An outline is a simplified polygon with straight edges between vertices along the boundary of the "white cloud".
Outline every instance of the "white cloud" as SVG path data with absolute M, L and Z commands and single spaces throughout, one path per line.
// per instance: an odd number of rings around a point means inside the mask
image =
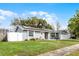
M 2 20 L 6 20 L 10 21 L 7 19 L 10 19 L 17 16 L 18 14 L 14 12 L 8 10 L 4 10 L 0 9 L 0 23 L 4 21 Z
M 41 16 L 48 14 L 47 12 L 39 11 L 33 11 L 29 13 L 34 16 L 38 15 Z
M 13 17 L 17 17 L 19 15 L 17 13 L 13 12 L 14 11 L 0 9 L 0 22 L 1 26 L 0 27 L 8 27 L 8 25 L 9 25 L 11 20 L 12 20 Z
M 47 12 L 39 11 L 38 13 L 40 16 L 48 14 Z
M 33 11 L 35 12 L 32 12 L 28 13 L 34 16 L 35 16 L 39 13 L 37 12 Z
M 11 17 L 12 16 L 17 16 L 17 13 L 11 12 L 13 11 L 5 10 L 0 9 L 0 15 L 5 16 Z
M 4 16 L 0 16 L 0 20 L 4 20 L 6 18 Z
M 0 9 L 0 23 L 1 21 L 1 20 L 5 20 L 6 18 L 6 21 L 8 17 L 9 19 L 15 17 L 19 16 L 18 15 L 17 13 L 7 10 L 4 10 Z

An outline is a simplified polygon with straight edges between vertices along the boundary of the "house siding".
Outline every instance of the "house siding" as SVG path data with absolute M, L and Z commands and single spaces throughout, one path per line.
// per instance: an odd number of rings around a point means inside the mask
M 8 41 L 23 41 L 24 40 L 23 35 L 25 35 L 21 32 L 8 32 L 7 34 L 8 38 L 7 36 Z
M 33 31 L 33 36 L 31 36 L 27 35 L 29 36 L 28 39 L 35 38 L 42 39 L 46 39 L 44 37 L 44 33 L 39 31 Z M 29 34 L 29 33 L 28 32 L 28 34 Z
M 35 31 L 35 33 L 34 37 L 37 38 L 44 39 L 44 32 L 37 31 L 39 32 Z
M 61 39 L 59 40 L 65 39 L 69 39 L 70 38 L 70 34 L 66 33 L 64 35 L 61 31 L 58 35 L 55 33 L 59 33 L 52 30 L 46 29 L 41 29 L 37 28 L 39 29 L 35 28 L 25 27 L 26 28 L 16 27 L 16 31 L 10 32 L 7 33 L 7 37 L 8 41 L 24 41 L 26 39 L 30 40 L 32 38 L 37 38 L 41 40 L 41 39 L 50 40 Z M 30 33 L 28 32 L 33 31 L 33 35 L 29 35 Z M 53 38 L 51 34 L 54 33 Z M 57 37 L 57 38 L 56 39 L 56 37 Z
M 70 39 L 70 34 L 59 34 L 59 39 L 61 40 Z

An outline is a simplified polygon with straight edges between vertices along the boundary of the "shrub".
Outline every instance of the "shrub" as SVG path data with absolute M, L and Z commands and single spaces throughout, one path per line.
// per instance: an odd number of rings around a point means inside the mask
M 40 40 L 44 40 L 46 39 L 34 38 L 30 38 L 32 39 L 28 39 L 33 41 Z M 27 42 L 27 39 L 26 40 Z
M 25 41 L 28 41 L 28 39 L 25 39 Z
M 38 38 L 36 38 L 36 40 L 41 40 Z
M 31 38 L 30 40 L 35 41 L 36 39 L 35 38 Z

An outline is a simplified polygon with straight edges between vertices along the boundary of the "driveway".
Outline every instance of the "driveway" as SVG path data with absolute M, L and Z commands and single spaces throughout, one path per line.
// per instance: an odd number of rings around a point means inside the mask
M 52 51 L 42 54 L 38 55 L 39 56 L 64 56 L 68 54 L 69 54 L 74 51 L 79 50 L 79 44 L 76 44 L 74 45 L 62 48 Z

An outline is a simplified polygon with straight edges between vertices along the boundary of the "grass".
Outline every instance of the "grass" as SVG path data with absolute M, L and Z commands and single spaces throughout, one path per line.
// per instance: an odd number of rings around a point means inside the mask
M 46 40 L 42 40 L 38 41 L 29 41 L 15 42 L 0 42 L 0 56 L 17 56 L 15 55 L 22 56 L 31 56 L 38 55 L 42 53 L 43 53 L 54 50 L 60 48 L 65 47 L 70 45 L 77 44 L 79 43 L 79 40 L 48 40 L 50 41 Z
M 67 55 L 68 56 L 79 56 L 79 50 L 75 51 Z

